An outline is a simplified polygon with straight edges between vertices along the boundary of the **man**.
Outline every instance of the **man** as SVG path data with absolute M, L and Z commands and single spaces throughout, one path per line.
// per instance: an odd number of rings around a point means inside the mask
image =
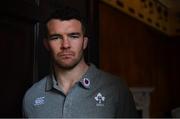
M 49 52 L 51 56 L 52 62 L 52 70 L 51 74 L 47 76 L 38 82 L 33 85 L 26 93 L 24 97 L 23 104 L 23 113 L 25 117 L 29 117 L 48 118 L 52 117 L 57 118 L 74 118 L 87 117 L 94 118 L 103 118 L 107 117 L 111 118 L 116 117 L 137 117 L 136 109 L 134 104 L 133 99 L 127 87 L 122 80 L 114 76 L 99 70 L 92 64 L 87 64 L 84 59 L 84 51 L 87 46 L 88 40 L 85 27 L 83 20 L 77 11 L 72 8 L 66 7 L 61 8 L 52 13 L 46 22 L 46 37 L 44 41 L 44 45 Z

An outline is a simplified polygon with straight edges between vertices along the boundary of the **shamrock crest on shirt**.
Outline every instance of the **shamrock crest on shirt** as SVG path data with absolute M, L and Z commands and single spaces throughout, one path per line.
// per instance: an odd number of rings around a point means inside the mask
M 93 98 L 96 100 L 96 106 L 104 106 L 105 97 L 100 93 L 98 93 L 96 97 Z

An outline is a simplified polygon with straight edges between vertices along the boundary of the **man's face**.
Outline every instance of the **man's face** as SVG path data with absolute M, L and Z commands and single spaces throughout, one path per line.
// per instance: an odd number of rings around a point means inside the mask
M 74 67 L 78 64 L 83 60 L 83 52 L 87 45 L 87 37 L 84 37 L 81 24 L 78 20 L 74 19 L 68 20 L 63 20 L 63 21 L 56 19 L 52 19 L 47 23 L 48 35 L 48 39 L 45 40 L 45 46 L 50 52 L 53 60 L 55 64 L 56 65 L 61 68 L 66 69 L 70 69 Z

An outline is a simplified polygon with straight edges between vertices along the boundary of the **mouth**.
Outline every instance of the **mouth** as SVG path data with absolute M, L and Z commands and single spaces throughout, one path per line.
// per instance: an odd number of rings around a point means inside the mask
M 63 54 L 61 55 L 60 56 L 60 57 L 67 58 L 69 58 L 73 56 L 72 54 Z
M 65 59 L 68 59 L 74 56 L 74 53 L 58 53 L 57 56 Z

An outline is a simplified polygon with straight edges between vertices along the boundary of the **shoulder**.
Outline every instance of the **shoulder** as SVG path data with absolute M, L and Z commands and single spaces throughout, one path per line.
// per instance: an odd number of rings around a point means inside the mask
M 23 98 L 22 106 L 23 116 L 25 116 L 25 117 L 32 113 L 34 109 L 33 106 L 33 105 L 37 103 L 36 100 L 42 98 L 44 96 L 46 83 L 47 81 L 47 80 L 51 77 L 47 76 L 45 77 L 39 81 L 33 84 L 26 92 Z
M 93 79 L 94 79 L 93 85 L 94 84 L 96 88 L 101 88 L 107 91 L 111 91 L 110 92 L 114 91 L 117 93 L 115 94 L 120 93 L 122 96 L 124 93 L 128 93 L 129 91 L 129 89 L 125 80 L 119 76 L 112 74 L 108 72 L 106 72 L 100 69 L 96 68 L 95 71 L 96 72 Z
M 117 85 L 118 87 L 122 87 L 126 86 L 126 81 L 122 78 L 119 76 L 112 74 L 108 72 L 103 71 L 99 69 L 98 74 L 97 74 L 100 79 L 100 81 L 106 83 L 111 84 L 115 86 Z
M 43 93 L 44 91 L 45 93 L 45 89 L 46 83 L 50 76 L 49 75 L 45 77 L 39 81 L 33 84 L 26 92 L 24 96 L 24 99 L 29 99 L 35 97 L 37 95 L 39 95 Z
M 108 72 L 106 72 L 96 67 L 95 65 L 91 64 L 90 67 L 90 69 L 88 73 L 90 78 L 94 79 L 93 81 L 98 84 L 105 85 L 111 85 L 115 86 L 117 85 L 119 87 L 124 87 L 126 84 L 125 80 L 123 79 L 119 76 L 112 74 Z M 120 85 L 122 86 L 119 86 Z

